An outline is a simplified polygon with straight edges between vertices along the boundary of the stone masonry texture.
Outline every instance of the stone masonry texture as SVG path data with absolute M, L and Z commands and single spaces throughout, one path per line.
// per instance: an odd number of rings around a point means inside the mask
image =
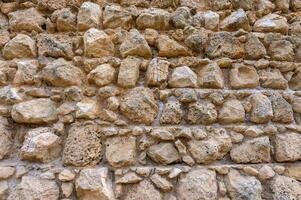
M 301 0 L 72 0 L 0 0 L 0 200 L 301 200 Z

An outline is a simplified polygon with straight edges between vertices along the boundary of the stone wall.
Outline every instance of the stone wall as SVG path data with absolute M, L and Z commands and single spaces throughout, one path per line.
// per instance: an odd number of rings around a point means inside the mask
M 110 0 L 83 1 L 79 0 L 2 0 L 0 6 L 0 117 L 0 200 L 76 200 L 230 200 L 301 200 L 301 0 Z

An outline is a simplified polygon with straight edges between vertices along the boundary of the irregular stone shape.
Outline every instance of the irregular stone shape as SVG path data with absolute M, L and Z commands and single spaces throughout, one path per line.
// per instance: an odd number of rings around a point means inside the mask
M 211 58 L 224 57 L 228 57 L 234 59 L 241 58 L 244 54 L 244 50 L 243 45 L 240 44 L 239 40 L 231 35 L 230 33 L 226 32 L 215 32 L 210 35 L 205 51 L 207 55 Z
M 22 101 L 22 98 L 18 92 L 17 88 L 14 88 L 10 86 L 5 86 L 0 89 L 0 101 L 1 103 L 5 103 L 12 104 L 17 103 Z
M 214 105 L 212 103 L 205 101 L 201 101 L 203 102 L 197 102 L 189 104 L 188 108 L 188 112 L 186 118 L 187 122 L 191 124 L 210 124 L 214 123 L 217 119 L 217 112 Z
M 73 13 L 72 12 L 70 8 L 62 8 L 64 9 L 54 11 L 52 15 L 51 16 L 52 21 L 55 21 L 58 32 L 69 32 L 76 31 L 76 24 L 77 16 Z
M 7 181 L 0 181 L 0 200 L 6 200 L 9 192 L 9 188 L 8 183 Z
M 192 24 L 197 27 L 199 27 L 197 26 L 203 27 L 210 30 L 216 30 L 219 24 L 219 14 L 215 12 L 211 11 L 208 11 L 204 12 L 199 12 L 192 17 Z
M 84 2 L 79 9 L 77 19 L 78 27 L 79 31 L 84 31 L 90 28 L 96 28 L 98 27 L 100 23 L 101 14 L 101 9 L 99 5 L 91 2 Z
M 189 67 L 185 66 L 181 67 L 178 67 L 174 69 L 168 82 L 169 86 L 172 87 L 178 88 L 193 87 L 197 87 L 197 76 Z
M 127 173 L 120 178 L 115 181 L 115 183 L 126 184 L 130 184 L 137 183 L 143 180 L 143 179 L 134 172 L 130 172 L 128 173 Z
M 297 113 L 301 113 L 301 98 L 297 97 L 296 96 L 293 100 L 292 105 L 293 111 Z
M 256 88 L 259 84 L 259 77 L 255 68 L 251 66 L 241 65 L 239 65 L 231 69 L 230 74 L 230 83 L 231 87 L 235 89 L 248 88 Z
M 301 135 L 297 133 L 285 133 L 283 134 L 277 134 L 275 137 L 275 159 L 279 162 L 291 162 L 301 160 Z
M 203 55 L 204 48 L 208 40 L 208 31 L 207 31 L 202 28 L 200 30 L 196 30 L 191 33 L 191 34 L 186 37 L 185 38 L 184 43 L 190 51 L 192 51 L 198 54 L 202 54 Z
M 141 60 L 137 58 L 133 57 L 130 56 L 123 60 L 122 60 L 121 64 L 119 68 L 118 79 L 117 81 L 118 85 L 122 86 L 123 87 L 134 87 L 136 84 L 138 80 L 139 76 L 139 71 L 141 63 Z
M 259 72 L 260 80 L 262 87 L 274 89 L 286 89 L 288 86 L 288 81 L 284 78 L 279 69 L 270 69 L 268 70 L 262 70 Z
M 126 193 L 124 200 L 142 199 L 145 200 L 163 200 L 163 199 L 160 192 L 157 190 L 155 188 L 151 182 L 149 180 L 145 179 L 144 180 L 138 183 L 139 184 L 131 185 L 130 187 Z
M 114 194 L 112 186 L 112 181 L 110 178 L 108 168 L 102 167 L 104 168 L 91 168 L 81 170 L 79 177 L 76 179 L 75 183 L 76 193 L 79 200 L 115 200 Z
M 162 112 L 162 114 L 160 118 L 160 123 L 163 124 L 178 124 L 180 123 L 182 118 L 183 112 L 181 108 L 181 104 L 177 101 L 168 101 L 170 102 L 166 103 Z
M 85 98 L 80 101 L 81 102 L 76 103 L 76 112 L 75 114 L 76 118 L 85 119 L 93 119 L 97 118 L 100 114 L 99 102 L 95 100 L 86 98 Z
M 83 80 L 84 74 L 81 69 L 78 68 L 73 65 L 62 58 L 60 58 L 46 65 L 41 72 L 41 76 L 44 81 L 49 84 L 53 86 L 61 87 L 65 87 L 75 85 L 79 85 L 81 84 Z
M 301 1 L 299 0 L 292 0 L 291 2 L 292 10 L 296 11 L 300 11 L 301 9 Z
M 60 139 L 57 135 L 55 135 L 52 129 L 47 127 L 41 127 L 30 130 L 27 134 L 26 133 L 25 140 L 21 149 L 21 158 L 24 160 L 47 162 L 51 161 L 57 158 L 61 152 Z
M 85 32 L 84 37 L 84 47 L 85 55 L 89 57 L 96 57 L 109 56 L 113 56 L 114 54 L 114 45 L 110 36 L 105 33 L 104 31 L 93 28 L 90 28 L 89 30 Z
M 215 171 L 206 169 L 204 168 L 196 167 L 198 168 L 193 169 L 186 174 L 182 175 L 179 180 L 178 183 L 177 189 L 176 189 L 178 197 L 179 200 L 208 200 L 217 199 L 218 194 L 217 193 L 218 187 L 217 189 L 216 175 Z
M 35 60 L 21 60 L 17 62 L 17 65 L 18 69 L 14 77 L 13 83 L 17 85 L 29 84 L 30 85 L 35 83 L 35 75 L 37 74 L 38 68 L 38 62 Z
M 258 37 L 254 35 L 256 34 L 251 33 L 247 34 L 247 40 L 245 44 L 245 49 L 246 57 L 252 59 L 256 60 L 265 57 L 267 53 L 265 47 L 258 38 Z
M 13 144 L 12 132 L 6 127 L 4 125 L 0 125 L 0 160 L 4 159 L 10 152 L 11 148 L 12 148 Z
M 164 192 L 167 192 L 172 190 L 173 186 L 168 180 L 157 174 L 155 174 L 150 177 L 151 181 L 155 184 L 156 187 L 160 189 Z
M 232 146 L 231 138 L 229 137 L 224 129 L 220 129 L 220 130 L 215 132 L 214 135 L 213 135 L 208 138 L 204 140 L 190 140 L 188 143 L 188 148 L 192 156 L 198 164 L 208 164 L 213 162 L 214 161 L 222 159 L 230 150 Z
M 151 60 L 148 66 L 146 74 L 146 81 L 149 86 L 160 86 L 166 83 L 168 76 L 168 71 L 170 63 L 168 61 L 157 58 L 155 58 Z
M 287 20 L 286 18 L 276 14 L 269 14 L 259 19 L 254 23 L 253 30 L 259 32 L 274 32 L 286 34 L 288 31 L 288 25 Z
M 36 57 L 36 46 L 35 41 L 28 36 L 24 34 L 18 34 L 18 35 L 8 42 L 3 48 L 3 55 L 5 59 L 24 58 L 31 58 Z
M 153 55 L 152 54 L 151 50 L 147 42 L 143 36 L 141 35 L 137 29 L 131 29 L 127 36 L 121 45 L 119 49 L 122 57 L 133 56 L 139 56 L 145 58 L 149 58 Z
M 152 9 L 147 9 L 143 10 L 136 20 L 137 27 L 140 29 L 143 29 L 150 28 L 158 30 L 165 30 L 169 28 L 170 15 L 169 12 L 166 11 L 162 9 L 150 8 Z
M 124 9 L 120 6 L 116 5 L 109 5 L 105 7 L 103 14 L 103 24 L 104 28 L 117 28 L 119 27 L 128 30 L 132 27 L 134 22 L 133 19 L 133 18 L 130 12 Z
M 263 189 L 262 188 L 260 181 L 258 181 L 255 177 L 251 176 L 244 176 L 240 174 L 237 170 L 233 169 L 232 168 L 226 177 L 225 181 L 227 190 L 231 198 L 237 200 L 247 200 L 245 199 L 252 200 L 261 200 L 261 193 Z
M 221 22 L 220 27 L 222 30 L 229 31 L 236 31 L 240 29 L 245 29 L 243 30 L 249 31 L 251 30 L 251 26 L 250 26 L 248 18 L 245 11 L 242 9 L 238 9 L 238 10 L 233 12 L 228 16 Z
M 250 121 L 257 123 L 266 123 L 273 118 L 273 110 L 271 102 L 268 97 L 259 92 L 254 94 L 251 97 L 251 101 L 252 108 L 250 117 Z
M 131 136 L 129 137 L 113 137 L 107 138 L 106 145 L 106 157 L 110 165 L 114 167 L 122 167 L 129 166 L 135 164 L 136 158 L 136 138 Z
M 63 161 L 65 165 L 70 165 L 82 167 L 85 166 L 93 166 L 97 164 L 101 159 L 102 155 L 101 156 L 102 146 L 102 141 L 100 137 L 100 134 L 96 126 L 90 125 L 84 126 L 76 127 L 78 126 L 72 126 L 70 130 L 64 147 L 63 154 Z
M 30 32 L 34 31 L 37 32 L 41 32 L 43 31 L 42 27 L 45 23 L 46 21 L 45 19 L 40 12 L 38 12 L 33 6 L 32 8 L 21 10 L 16 11 L 8 14 L 9 18 L 10 29 L 15 32 L 19 32 L 23 31 Z
M 157 115 L 158 111 L 158 106 L 153 93 L 150 89 L 146 88 L 135 88 L 131 90 L 126 94 L 126 95 L 122 97 L 120 107 L 122 114 L 126 116 L 129 119 L 135 122 L 147 124 L 151 124 L 154 120 Z
M 284 175 L 295 179 L 299 181 L 301 181 L 301 166 L 299 165 L 295 165 L 297 166 L 290 166 L 285 169 Z
M 209 0 L 208 3 L 208 4 L 212 9 L 218 11 L 216 10 L 221 10 L 230 9 L 232 5 L 231 6 L 231 1 L 227 0 Z
M 274 177 L 270 183 L 270 185 L 272 196 L 274 200 L 292 200 L 300 198 L 301 194 L 301 183 L 296 180 L 295 179 L 284 176 L 278 176 L 278 175 Z
M 37 0 L 37 3 L 39 8 L 44 10 L 44 9 L 46 10 L 53 11 L 55 10 L 64 8 L 68 6 L 69 5 L 77 5 L 72 3 L 79 2 L 81 2 L 76 0 L 77 1 L 60 0 Z
M 35 199 L 40 200 L 44 199 L 51 200 L 58 200 L 59 198 L 59 192 L 60 194 L 59 188 L 55 181 L 51 180 L 36 178 L 38 177 L 28 176 L 23 176 L 21 182 L 10 194 L 7 199 L 8 200 L 31 200 Z
M 271 97 L 272 101 L 272 104 L 274 115 L 272 120 L 276 122 L 283 123 L 289 123 L 294 121 L 294 119 L 292 107 L 279 93 L 273 93 Z
M 180 44 L 174 40 L 165 35 L 161 35 L 157 40 L 157 47 L 159 51 L 158 54 L 158 56 L 163 57 L 171 57 L 186 56 L 190 56 L 191 54 L 188 49 L 188 48 Z
M 240 122 L 244 122 L 245 120 L 245 111 L 243 106 L 240 101 L 239 101 L 235 99 L 230 99 L 225 102 L 224 103 L 221 109 L 220 109 L 218 118 L 220 122 L 227 124 Z
M 103 65 L 99 65 L 89 73 L 87 77 L 90 83 L 93 83 L 100 87 L 110 84 L 114 80 L 115 76 L 115 68 L 114 68 L 109 64 L 101 64 Z
M 271 42 L 270 46 L 269 47 L 269 55 L 270 55 L 272 59 L 279 61 L 293 61 L 294 59 L 294 51 L 292 43 L 288 41 L 284 40 L 277 40 L 279 41 L 275 41 Z
M 13 120 L 19 123 L 34 124 L 38 124 L 51 123 L 57 120 L 56 105 L 52 100 L 45 98 L 38 98 L 40 99 L 36 99 L 30 100 L 16 104 L 13 107 L 11 113 Z
M 38 37 L 38 44 L 37 42 L 39 56 L 43 56 L 50 57 L 58 58 L 63 57 L 67 59 L 72 59 L 74 55 L 73 50 L 72 40 L 67 36 L 62 35 L 44 34 L 40 34 Z
M 223 88 L 224 86 L 224 80 L 223 73 L 218 65 L 214 62 L 212 63 L 210 63 L 200 69 L 198 73 L 198 82 L 201 87 L 210 88 Z
M 293 75 L 289 82 L 289 85 L 290 89 L 295 90 L 301 90 L 301 81 L 300 83 L 301 75 L 301 71 L 299 70 L 300 71 L 296 71 Z
M 262 163 L 269 162 L 271 158 L 270 157 L 270 144 L 269 139 L 266 135 L 265 137 L 261 137 L 249 140 L 246 141 L 238 145 L 233 147 L 230 152 L 231 159 L 236 163 Z
M 180 161 L 181 159 L 177 150 L 173 144 L 171 143 L 162 143 L 164 142 L 160 143 L 155 145 L 153 145 L 148 149 L 147 154 L 151 159 L 157 163 L 164 165 L 166 165 Z
M 187 7 L 178 7 L 175 12 L 174 11 L 171 17 L 171 21 L 174 27 L 180 29 L 186 28 L 184 27 L 188 25 L 189 25 L 189 20 L 191 16 L 190 11 L 191 10 Z

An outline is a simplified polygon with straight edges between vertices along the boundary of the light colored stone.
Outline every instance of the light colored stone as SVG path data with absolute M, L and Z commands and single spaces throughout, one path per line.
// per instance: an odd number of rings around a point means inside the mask
M 264 45 L 263 45 L 259 39 L 255 34 L 251 33 L 250 32 L 247 36 L 245 46 L 246 57 L 251 59 L 255 59 L 256 60 L 264 57 L 265 55 L 266 57 L 267 52 Z
M 295 179 L 299 181 L 301 181 L 301 166 L 299 165 L 295 165 L 297 166 L 291 166 L 287 167 L 284 171 L 283 169 L 284 172 L 284 175 Z
M 244 167 L 243 168 L 243 172 L 244 172 L 249 175 L 252 176 L 257 176 L 259 172 L 258 171 L 258 170 L 252 167 L 248 166 Z
M 13 145 L 13 139 L 11 130 L 9 130 L 6 126 L 2 125 L 0 125 L 0 160 L 1 160 L 7 156 L 10 152 L 11 148 Z
M 147 154 L 152 160 L 160 164 L 166 165 L 180 161 L 180 157 L 178 152 L 174 145 L 171 143 L 161 142 L 163 143 L 161 143 L 154 145 L 153 145 L 148 149 Z
M 220 27 L 222 30 L 229 31 L 236 31 L 240 29 L 243 29 L 247 31 L 250 31 L 251 29 L 248 18 L 246 13 L 243 9 L 239 9 L 235 11 L 234 11 L 221 22 Z
M 90 28 L 97 28 L 100 24 L 101 13 L 101 9 L 99 5 L 91 2 L 84 2 L 79 9 L 78 15 L 77 18 L 78 28 L 80 31 L 84 31 Z
M 0 167 L 0 180 L 7 179 L 11 177 L 15 172 L 16 171 L 14 167 L 4 166 L 2 167 Z
M 152 59 L 148 66 L 146 74 L 146 81 L 149 86 L 160 86 L 166 84 L 166 83 L 168 76 L 168 71 L 170 63 L 168 61 L 161 59 L 157 58 L 153 58 L 155 59 Z
M 274 171 L 270 166 L 266 165 L 262 167 L 259 170 L 259 179 L 262 180 L 267 180 L 273 178 L 275 176 L 275 172 Z
M 214 123 L 217 119 L 217 115 L 218 115 L 214 105 L 212 103 L 205 101 L 201 101 L 203 102 L 197 102 L 189 104 L 188 108 L 188 112 L 186 118 L 189 124 L 210 124 Z
M 64 196 L 66 197 L 70 197 L 73 191 L 74 187 L 74 186 L 72 182 L 63 182 L 61 185 L 61 189 Z
M 219 20 L 220 18 L 219 14 L 210 10 L 210 11 L 203 12 L 199 12 L 192 17 L 192 23 L 193 25 L 198 27 L 199 26 L 203 27 L 210 30 L 216 30 L 219 24 Z
M 163 109 L 162 114 L 160 118 L 160 123 L 163 124 L 179 124 L 181 121 L 183 114 L 183 112 L 181 108 L 181 104 L 177 101 L 168 101 L 165 105 Z
M 174 40 L 165 35 L 160 35 L 157 40 L 157 47 L 159 51 L 158 54 L 161 57 L 171 57 L 186 56 L 190 56 L 191 54 L 187 47 L 184 46 L 180 44 Z
M 262 87 L 274 89 L 286 89 L 288 86 L 288 81 L 284 78 L 279 69 L 271 69 L 269 70 L 263 70 L 259 71 L 260 80 Z
M 275 137 L 275 159 L 279 162 L 290 162 L 297 161 L 301 159 L 301 135 L 297 133 L 286 133 L 282 134 L 277 134 Z
M 297 113 L 301 113 L 301 98 L 299 97 L 295 97 L 293 100 L 292 105 L 293 111 Z
M 272 197 L 274 200 L 291 199 L 297 199 L 300 197 L 301 193 L 301 184 L 296 180 L 295 179 L 283 176 L 275 176 L 272 180 L 270 184 L 271 191 L 272 193 Z
M 161 193 L 157 190 L 155 188 L 151 182 L 146 179 L 135 185 L 131 185 L 124 198 L 124 200 L 142 199 L 145 200 L 163 200 Z
M 275 122 L 284 123 L 290 123 L 294 121 L 294 119 L 292 107 L 279 93 L 273 93 L 271 97 L 272 100 L 272 104 L 274 115 L 272 120 Z
M 162 9 L 150 8 L 152 9 L 147 9 L 143 10 L 136 20 L 136 23 L 139 29 L 143 29 L 150 28 L 158 30 L 165 30 L 169 28 L 170 15 L 169 12 L 166 11 Z
M 59 174 L 58 177 L 60 181 L 64 181 L 65 182 L 74 180 L 75 176 L 75 174 L 71 171 L 67 169 L 62 170 Z
M 54 22 L 55 20 L 56 27 L 59 32 L 69 32 L 76 31 L 76 23 L 77 18 L 76 14 L 73 13 L 70 8 L 65 8 L 58 10 L 54 11 L 51 17 Z
M 131 12 L 124 9 L 120 6 L 116 5 L 110 5 L 106 6 L 103 12 L 103 26 L 106 28 L 116 28 L 120 27 L 127 30 L 131 28 L 132 27 L 134 23 L 133 18 L 131 14 L 133 14 Z
M 294 53 L 294 49 L 292 43 L 286 40 L 278 40 L 276 41 L 272 41 L 270 45 L 269 46 L 269 55 L 270 55 L 272 59 L 279 61 L 293 61 L 294 59 L 295 54 Z
M 0 200 L 6 200 L 9 192 L 9 188 L 8 183 L 7 181 L 0 181 Z
M 99 117 L 100 113 L 99 103 L 98 101 L 86 98 L 81 101 L 77 103 L 76 104 L 76 110 L 75 114 L 76 118 L 85 119 L 94 119 L 98 117 Z
M 182 88 L 187 87 L 197 87 L 197 76 L 189 67 L 185 66 L 181 67 L 178 67 L 174 69 L 168 82 L 170 87 Z
M 259 92 L 254 94 L 251 97 L 251 101 L 252 107 L 250 120 L 253 122 L 258 123 L 265 123 L 269 121 L 269 120 L 273 118 L 273 110 L 272 105 L 270 101 L 267 96 L 263 95 L 263 94 Z
M 130 172 L 128 173 L 127 173 L 120 178 L 115 181 L 115 183 L 120 184 L 132 184 L 137 183 L 143 180 L 143 179 L 134 172 Z
M 90 82 L 95 84 L 100 87 L 110 84 L 114 80 L 115 76 L 115 68 L 114 68 L 109 64 L 101 64 L 103 65 L 99 65 L 89 73 L 87 77 L 89 81 Z
M 174 135 L 170 132 L 167 130 L 162 129 L 158 128 L 155 129 L 150 132 L 150 134 L 151 136 L 160 140 L 171 141 L 175 139 Z
M 13 83 L 17 85 L 29 84 L 30 85 L 35 83 L 35 77 L 37 73 L 38 69 L 38 63 L 34 60 L 21 60 L 17 62 L 17 65 L 18 69 L 14 77 Z
M 253 29 L 258 32 L 274 32 L 286 34 L 288 31 L 288 25 L 287 20 L 286 18 L 276 14 L 268 14 L 255 22 Z
M 122 86 L 123 87 L 134 87 L 136 84 L 138 80 L 139 76 L 139 71 L 141 63 L 141 60 L 137 58 L 133 57 L 129 56 L 131 57 L 128 57 L 122 61 L 120 66 L 119 68 L 118 79 L 117 81 L 118 85 Z
M 155 174 L 150 177 L 151 181 L 155 184 L 155 186 L 164 192 L 167 192 L 172 190 L 173 186 L 168 180 L 157 174 Z
M 223 73 L 217 64 L 214 62 L 215 63 L 210 63 L 200 69 L 198 73 L 198 82 L 201 87 L 210 88 L 223 88 L 224 86 L 224 78 Z
M 228 99 L 223 105 L 219 112 L 219 114 L 218 118 L 220 121 L 220 122 L 228 124 L 231 123 L 244 122 L 245 120 L 245 111 L 243 106 L 240 101 L 239 101 L 235 99 Z
M 18 89 L 10 86 L 5 86 L 0 89 L 0 102 L 11 104 L 17 103 L 22 101 L 23 99 L 22 95 L 19 93 Z
M 259 77 L 254 67 L 250 66 L 242 65 L 237 65 L 237 66 L 231 69 L 229 78 L 231 87 L 235 89 L 250 88 L 256 88 L 259 84 Z

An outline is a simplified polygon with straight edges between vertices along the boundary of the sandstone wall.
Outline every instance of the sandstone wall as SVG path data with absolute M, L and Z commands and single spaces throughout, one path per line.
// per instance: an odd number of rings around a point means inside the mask
M 301 194 L 301 0 L 96 0 L 92 2 L 77 0 L 45 0 L 17 1 L 2 0 L 0 6 L 0 123 L 0 200 L 55 200 L 59 199 L 100 200 L 269 200 L 301 200 Z

